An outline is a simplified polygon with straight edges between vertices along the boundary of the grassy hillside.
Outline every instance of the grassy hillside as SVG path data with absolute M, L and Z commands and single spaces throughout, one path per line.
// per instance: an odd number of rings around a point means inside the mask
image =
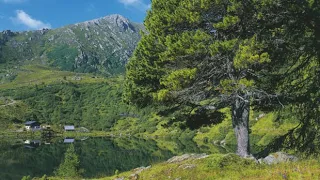
M 67 82 L 78 83 L 78 84 L 83 83 L 98 83 L 103 82 L 106 80 L 104 78 L 97 76 L 88 74 L 69 72 L 71 71 L 61 71 L 57 69 L 39 65 L 29 65 L 25 66 L 22 66 L 17 73 L 15 78 L 11 82 L 0 84 L 0 88 L 3 89 L 12 89 L 16 88 L 36 85 L 47 84 L 51 84 Z
M 0 85 L 1 109 L 1 122 L 7 124 L 34 119 L 44 123 L 53 123 L 57 124 L 64 123 L 80 124 L 89 126 L 91 128 L 94 126 L 103 128 L 110 125 L 108 121 L 116 121 L 114 116 L 118 116 L 118 112 L 114 112 L 114 109 L 118 109 L 121 105 L 117 90 L 119 87 L 118 80 L 114 78 L 107 79 L 89 74 L 85 74 L 62 71 L 42 66 L 29 66 L 22 67 L 16 78 L 11 83 L 5 83 Z M 101 126 L 95 121 L 104 120 L 105 124 Z
M 319 169 L 320 167 L 319 158 L 307 159 L 301 160 L 297 162 L 290 162 L 271 165 L 263 164 L 258 164 L 251 160 L 247 159 L 243 159 L 233 154 L 229 154 L 225 155 L 221 154 L 214 154 L 201 159 L 193 158 L 188 158 L 180 161 L 172 162 L 164 162 L 156 164 L 153 164 L 149 167 L 140 167 L 127 172 L 119 173 L 116 171 L 114 176 L 99 178 L 99 180 L 107 180 L 122 179 L 126 180 L 135 179 L 155 179 L 159 180 L 174 179 L 194 180 L 198 179 L 211 180 L 217 179 L 222 180 L 227 180 L 250 179 L 254 180 L 261 179 L 265 180 L 284 179 L 304 179 L 311 180 L 320 178 L 320 173 Z M 50 180 L 56 180 L 65 179 L 65 177 L 62 178 L 58 177 L 45 177 Z M 81 179 L 80 177 L 69 178 L 72 179 Z M 32 178 L 38 180 L 42 178 Z
M 215 154 L 203 159 L 196 159 L 186 160 L 181 162 L 169 163 L 166 162 L 154 165 L 150 168 L 143 171 L 136 176 L 140 179 L 182 179 L 190 180 L 195 179 L 207 179 L 205 180 L 216 179 L 234 180 L 241 179 L 263 179 L 267 180 L 280 179 L 316 179 L 320 178 L 320 172 L 319 170 L 320 164 L 318 159 L 306 160 L 299 162 L 287 163 L 272 165 L 257 164 L 250 160 L 242 159 L 235 155 L 227 155 Z M 136 173 L 139 169 L 119 174 L 111 177 L 101 178 L 101 180 L 111 180 L 117 178 L 131 179 L 133 178 L 132 174 Z

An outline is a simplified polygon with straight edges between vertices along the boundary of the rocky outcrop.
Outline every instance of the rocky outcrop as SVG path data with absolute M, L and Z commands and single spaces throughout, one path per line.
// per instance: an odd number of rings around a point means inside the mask
M 271 165 L 272 164 L 276 164 L 286 162 L 293 162 L 298 161 L 298 158 L 292 155 L 286 154 L 288 153 L 280 152 L 276 152 L 276 153 L 268 155 L 267 157 L 259 159 L 259 163 L 263 163 Z
M 138 180 L 139 178 L 139 174 L 143 171 L 148 169 L 152 167 L 150 166 L 146 166 L 148 167 L 141 167 L 133 169 L 132 171 L 133 173 L 126 179 L 133 180 Z M 124 177 L 118 177 L 113 180 L 123 180 L 127 178 Z
M 194 160 L 206 158 L 209 156 L 206 154 L 185 154 L 180 156 L 175 156 L 166 161 L 166 163 L 181 163 L 184 161 L 190 160 Z M 146 166 L 148 167 L 141 167 L 133 169 L 131 174 L 127 177 L 118 177 L 113 180 L 122 180 L 127 179 L 132 180 L 136 180 L 140 179 L 139 176 L 140 173 L 151 168 L 151 166 Z M 180 164 L 178 168 L 182 170 L 191 169 L 197 168 L 195 164 L 185 163 L 187 164 Z M 177 180 L 179 179 L 178 177 Z

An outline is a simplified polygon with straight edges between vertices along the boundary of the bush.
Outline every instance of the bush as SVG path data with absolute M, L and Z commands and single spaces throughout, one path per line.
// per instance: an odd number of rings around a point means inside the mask
M 32 180 L 31 176 L 29 175 L 28 176 L 24 176 L 23 175 L 22 180 Z

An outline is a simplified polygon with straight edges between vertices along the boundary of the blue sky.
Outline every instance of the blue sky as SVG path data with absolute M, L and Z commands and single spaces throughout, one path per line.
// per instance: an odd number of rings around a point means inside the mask
M 143 22 L 147 11 L 150 7 L 151 0 L 0 0 L 0 31 L 5 30 L 21 31 L 28 30 L 33 30 L 45 28 L 57 28 L 66 25 L 89 20 L 113 14 L 120 14 L 135 22 Z

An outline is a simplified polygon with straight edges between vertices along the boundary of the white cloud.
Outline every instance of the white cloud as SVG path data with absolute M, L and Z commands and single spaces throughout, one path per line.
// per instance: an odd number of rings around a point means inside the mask
M 22 3 L 28 1 L 26 0 L 0 0 L 0 2 L 7 3 Z
M 133 3 L 141 2 L 141 0 L 119 0 L 120 2 L 126 5 L 135 4 Z
M 16 12 L 16 16 L 15 18 L 11 18 L 15 23 L 22 24 L 26 26 L 31 29 L 36 29 L 51 28 L 51 25 L 47 23 L 43 23 L 42 21 L 34 19 L 29 15 L 22 10 L 17 10 Z
M 118 1 L 126 6 L 131 6 L 135 8 L 140 10 L 145 11 L 149 9 L 150 9 L 151 5 L 152 4 L 147 4 L 142 0 L 118 0 Z

